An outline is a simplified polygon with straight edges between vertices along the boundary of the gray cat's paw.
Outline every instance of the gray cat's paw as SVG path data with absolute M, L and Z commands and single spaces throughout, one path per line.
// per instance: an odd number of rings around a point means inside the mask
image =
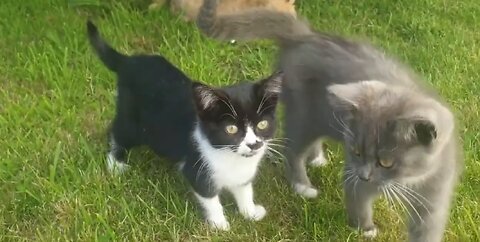
M 378 233 L 378 231 L 377 227 L 372 227 L 372 228 L 364 230 L 363 231 L 363 235 L 365 238 L 372 239 L 376 237 Z
M 308 198 L 315 198 L 318 194 L 318 190 L 310 186 L 304 184 L 296 183 L 298 184 L 294 184 L 294 188 L 295 192 L 296 192 L 302 196 Z

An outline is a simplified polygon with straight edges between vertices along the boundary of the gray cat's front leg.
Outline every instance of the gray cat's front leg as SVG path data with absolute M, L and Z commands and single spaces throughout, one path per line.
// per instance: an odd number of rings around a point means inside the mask
M 346 206 L 349 226 L 363 231 L 365 237 L 376 237 L 377 229 L 373 221 L 373 202 L 379 193 L 378 191 L 378 187 L 367 182 L 360 180 L 356 176 L 352 178 L 348 179 L 348 173 L 346 173 L 346 181 L 344 185 L 345 192 Z
M 409 242 L 438 242 L 442 241 L 443 236 L 449 213 L 449 195 L 443 197 L 427 198 L 432 202 L 428 202 L 419 196 L 416 197 L 417 201 L 422 201 L 422 204 L 416 202 L 413 198 L 411 202 L 415 210 L 409 208 L 410 219 L 408 227 L 409 233 Z

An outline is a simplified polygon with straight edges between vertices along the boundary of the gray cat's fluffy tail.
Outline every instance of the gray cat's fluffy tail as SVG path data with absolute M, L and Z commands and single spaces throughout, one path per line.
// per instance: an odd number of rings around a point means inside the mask
M 233 39 L 238 40 L 271 39 L 284 43 L 296 40 L 303 36 L 312 34 L 312 31 L 307 23 L 298 19 L 290 14 L 278 11 L 269 10 L 265 8 L 254 8 L 237 14 L 217 16 L 216 9 L 219 0 L 205 0 L 197 18 L 197 25 L 202 32 L 208 36 L 216 39 L 225 41 Z

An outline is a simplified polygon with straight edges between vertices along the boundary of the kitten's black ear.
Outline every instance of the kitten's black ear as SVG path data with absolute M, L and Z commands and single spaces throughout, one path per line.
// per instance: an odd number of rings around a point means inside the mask
M 265 94 L 268 96 L 277 96 L 281 93 L 281 89 L 283 81 L 285 76 L 283 72 L 276 72 L 267 78 L 261 81 L 260 82 L 259 84 L 261 88 L 263 94 L 261 95 Z
M 204 111 L 209 109 L 213 107 L 216 102 L 220 100 L 219 97 L 214 89 L 204 84 L 198 82 L 194 82 L 193 81 L 192 86 L 193 97 L 197 111 Z

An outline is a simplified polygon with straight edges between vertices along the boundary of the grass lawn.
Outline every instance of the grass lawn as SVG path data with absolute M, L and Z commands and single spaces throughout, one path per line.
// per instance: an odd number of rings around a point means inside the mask
M 105 172 L 106 129 L 114 113 L 115 76 L 105 68 L 87 45 L 84 22 L 90 16 L 110 43 L 120 50 L 129 53 L 161 53 L 195 79 L 219 86 L 243 79 L 252 80 L 270 74 L 276 47 L 267 41 L 233 45 L 213 41 L 203 37 L 193 25 L 186 23 L 165 9 L 155 12 L 146 11 L 149 1 L 107 1 L 99 5 L 83 1 L 68 5 L 66 0 L 2 0 L 0 7 L 0 129 L 0 241 L 40 240 L 103 241 L 117 240 L 138 241 L 179 241 L 202 240 L 229 241 L 273 241 L 284 240 L 307 241 L 352 241 L 361 239 L 355 232 L 347 228 L 341 188 L 342 147 L 330 143 L 329 156 L 332 162 L 324 168 L 309 169 L 309 173 L 315 185 L 322 189 L 318 199 L 306 200 L 294 194 L 284 178 L 283 164 L 264 162 L 255 185 L 257 202 L 264 205 L 268 211 L 267 218 L 256 223 L 246 221 L 237 213 L 231 197 L 225 196 L 224 205 L 233 230 L 226 232 L 211 232 L 201 221 L 201 217 L 187 184 L 169 162 L 161 162 L 149 151 L 138 149 L 132 153 L 133 169 L 122 177 L 112 177 Z M 477 0 L 452 0 L 346 1 L 298 0 L 298 12 L 308 17 L 315 28 L 349 36 L 366 37 L 411 65 L 439 90 L 453 107 L 459 121 L 465 154 L 466 170 L 457 191 L 446 235 L 446 241 L 480 241 L 480 33 L 480 5 Z M 402 213 L 389 208 L 385 200 L 378 200 L 375 219 L 382 231 L 376 241 L 403 241 L 406 237 Z

